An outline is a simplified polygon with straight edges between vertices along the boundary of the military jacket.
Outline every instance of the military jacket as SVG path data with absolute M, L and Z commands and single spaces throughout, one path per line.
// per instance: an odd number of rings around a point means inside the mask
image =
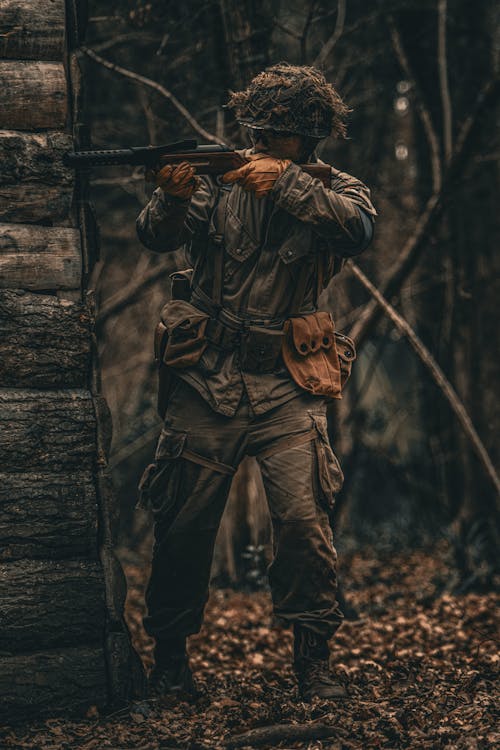
M 339 266 L 339 260 L 362 252 L 371 240 L 373 222 L 376 212 L 371 202 L 369 190 L 361 181 L 332 167 L 331 187 L 327 188 L 318 180 L 308 175 L 296 164 L 292 163 L 277 180 L 269 195 L 262 200 L 237 185 L 231 186 L 222 217 L 217 209 L 223 187 L 210 177 L 205 177 L 189 202 L 172 199 L 158 188 L 137 219 L 137 232 L 142 244 L 157 253 L 170 252 L 185 244 L 195 270 L 193 296 L 194 305 L 197 293 L 211 296 L 214 272 L 210 249 L 212 240 L 222 238 L 224 248 L 222 306 L 231 314 L 248 322 L 279 325 L 290 313 L 290 305 L 299 276 L 305 274 L 307 279 L 300 312 L 309 313 L 316 309 L 319 264 L 322 263 L 323 286 L 327 285 Z M 192 385 L 218 413 L 233 416 L 245 389 L 254 413 L 260 414 L 298 395 L 302 391 L 291 379 L 286 369 L 264 374 L 241 372 L 237 351 L 222 353 L 209 346 L 196 366 L 177 370 L 179 376 Z

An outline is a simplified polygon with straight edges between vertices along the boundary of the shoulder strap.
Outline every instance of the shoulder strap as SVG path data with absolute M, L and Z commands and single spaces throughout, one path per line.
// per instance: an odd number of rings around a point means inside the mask
M 299 268 L 294 291 L 287 315 L 290 317 L 298 316 L 303 303 L 304 297 L 309 276 L 309 272 L 310 266 L 305 258 L 301 263 Z
M 211 237 L 214 249 L 214 255 L 213 259 L 214 273 L 212 291 L 212 301 L 220 308 L 222 301 L 224 262 L 224 228 L 227 205 L 231 189 L 220 187 L 218 200 L 215 212 L 215 232 Z
M 227 204 L 232 186 L 219 186 L 216 202 L 210 218 L 207 239 L 200 251 L 194 270 L 192 286 L 196 288 L 201 270 L 206 262 L 208 253 L 210 256 L 210 260 L 214 270 L 213 274 L 211 298 L 215 305 L 219 307 L 222 301 L 222 291 L 224 256 L 224 227 Z

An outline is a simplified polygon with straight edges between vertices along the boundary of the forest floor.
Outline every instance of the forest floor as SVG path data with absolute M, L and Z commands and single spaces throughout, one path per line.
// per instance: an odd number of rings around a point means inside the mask
M 96 707 L 89 708 L 86 718 L 75 722 L 61 717 L 0 731 L 0 747 L 45 750 L 122 750 L 217 749 L 234 747 L 299 748 L 340 750 L 382 748 L 439 748 L 477 750 L 500 747 L 498 665 L 500 639 L 495 618 L 500 596 L 490 593 L 455 596 L 445 592 L 451 575 L 442 547 L 432 550 L 385 555 L 356 552 L 344 556 L 341 572 L 351 602 L 359 612 L 359 619 L 345 622 L 333 642 L 332 665 L 348 687 L 349 699 L 337 703 L 317 701 L 310 705 L 298 701 L 291 667 L 292 633 L 272 624 L 269 594 L 213 590 L 201 634 L 190 639 L 191 662 L 204 695 L 195 702 L 170 700 L 163 706 L 143 700 L 109 716 L 100 715 Z M 131 556 L 125 566 L 129 584 L 127 616 L 136 647 L 148 667 L 151 663 L 152 644 L 145 635 L 141 623 L 147 566 Z M 307 732 L 319 732 L 319 725 L 331 731 L 330 739 L 285 739 L 283 725 L 305 726 Z M 260 727 L 276 733 L 263 744 L 257 739 L 237 736 Z

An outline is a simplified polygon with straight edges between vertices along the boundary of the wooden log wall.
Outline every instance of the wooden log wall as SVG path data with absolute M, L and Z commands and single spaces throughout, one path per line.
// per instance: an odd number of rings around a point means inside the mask
M 142 669 L 132 650 L 122 618 L 126 584 L 114 551 L 117 510 L 106 467 L 111 431 L 109 413 L 100 392 L 92 307 L 84 285 L 97 255 L 86 177 L 78 177 L 62 163 L 62 154 L 74 146 L 82 147 L 86 128 L 82 106 L 82 84 L 76 51 L 83 38 L 86 13 L 86 0 L 0 0 L 0 293 L 0 722 L 13 723 L 35 716 L 86 711 L 89 705 L 115 705 L 142 689 Z

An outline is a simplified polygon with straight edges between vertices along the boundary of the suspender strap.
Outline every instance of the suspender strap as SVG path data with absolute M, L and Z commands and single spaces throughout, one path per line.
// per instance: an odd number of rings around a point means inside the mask
M 319 298 L 323 290 L 324 284 L 325 270 L 326 256 L 324 251 L 322 252 L 318 252 L 317 256 L 316 279 L 315 302 L 314 300 L 315 307 L 317 307 Z
M 296 281 L 295 288 L 289 308 L 288 315 L 290 317 L 296 316 L 300 314 L 300 309 L 302 306 L 309 276 L 309 269 L 310 267 L 307 258 L 302 261 L 302 262 L 298 270 L 298 275 Z
M 220 188 L 219 195 L 215 215 L 215 232 L 211 237 L 212 243 L 214 248 L 213 255 L 213 260 L 214 274 L 212 292 L 212 300 L 217 307 L 220 307 L 222 303 L 223 279 L 224 269 L 224 230 L 226 210 L 229 197 L 231 190 L 226 188 Z

